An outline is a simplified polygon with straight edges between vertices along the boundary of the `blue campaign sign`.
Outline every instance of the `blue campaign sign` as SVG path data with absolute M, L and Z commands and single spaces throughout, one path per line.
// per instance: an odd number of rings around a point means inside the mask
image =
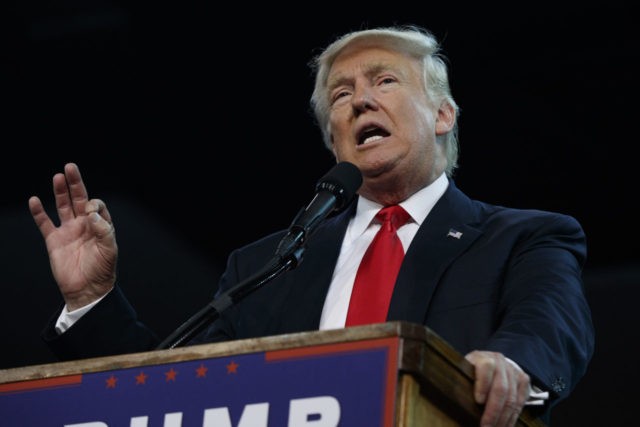
M 154 365 L 5 384 L 0 384 L 0 417 L 2 425 L 12 426 L 65 427 L 191 427 L 308 427 L 369 426 L 391 427 L 393 423 L 397 375 L 398 338 L 383 338 L 345 343 L 322 345 L 268 352 L 262 352 Z

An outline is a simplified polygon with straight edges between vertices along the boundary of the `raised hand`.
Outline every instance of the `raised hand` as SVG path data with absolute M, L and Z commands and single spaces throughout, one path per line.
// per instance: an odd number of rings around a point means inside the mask
M 115 285 L 118 249 L 115 237 L 115 231 L 109 211 L 101 199 L 89 199 L 86 188 L 77 165 L 73 163 L 67 163 L 64 167 L 64 173 L 58 173 L 53 176 L 53 188 L 60 225 L 56 226 L 45 210 L 41 201 L 36 195 L 29 198 L 29 209 L 45 241 L 53 276 L 59 287 L 69 311 L 85 306 L 106 294 Z

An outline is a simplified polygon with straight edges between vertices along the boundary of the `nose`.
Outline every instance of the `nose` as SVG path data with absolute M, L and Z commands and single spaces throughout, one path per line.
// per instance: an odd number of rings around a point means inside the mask
M 352 104 L 354 111 L 356 115 L 360 115 L 368 110 L 376 110 L 378 107 L 378 105 L 373 94 L 369 88 L 360 88 L 354 94 L 352 98 Z

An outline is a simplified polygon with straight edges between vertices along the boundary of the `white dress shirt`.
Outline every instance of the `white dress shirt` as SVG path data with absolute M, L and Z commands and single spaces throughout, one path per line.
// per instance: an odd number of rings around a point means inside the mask
M 350 297 L 358 268 L 364 254 L 380 227 L 380 223 L 373 221 L 376 214 L 384 206 L 359 196 L 356 213 L 348 225 L 330 287 L 324 305 L 320 322 L 320 330 L 341 328 L 345 326 Z M 400 204 L 411 217 L 410 221 L 396 231 L 402 243 L 405 253 L 419 228 L 433 207 L 447 189 L 448 181 L 444 173 L 430 185 L 422 189 Z

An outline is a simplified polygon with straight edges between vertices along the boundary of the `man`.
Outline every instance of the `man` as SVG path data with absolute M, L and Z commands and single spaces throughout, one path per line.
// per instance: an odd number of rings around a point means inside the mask
M 210 342 L 347 326 L 350 300 L 361 258 L 381 225 L 373 218 L 382 207 L 400 205 L 408 215 L 408 222 L 396 231 L 406 253 L 386 308 L 379 313 L 381 320 L 401 320 L 425 324 L 451 344 L 475 366 L 475 399 L 485 407 L 480 425 L 513 426 L 523 407 L 539 388 L 543 393 L 543 418 L 548 418 L 550 407 L 569 394 L 584 373 L 593 352 L 593 328 L 580 277 L 586 254 L 585 234 L 575 218 L 543 211 L 509 209 L 471 200 L 456 187 L 452 177 L 457 164 L 457 106 L 451 94 L 446 68 L 434 36 L 419 28 L 384 28 L 354 32 L 337 40 L 315 59 L 316 82 L 311 101 L 325 142 L 338 161 L 355 164 L 364 178 L 355 201 L 340 213 L 324 221 L 306 245 L 304 263 L 241 300 L 193 342 Z M 61 358 L 68 359 L 149 350 L 159 341 L 137 318 L 116 284 L 117 251 L 114 227 L 106 205 L 99 199 L 90 200 L 76 164 L 66 164 L 64 173 L 53 176 L 55 198 L 61 225 L 56 228 L 36 196 L 29 199 L 30 210 L 45 239 L 53 272 L 66 304 L 56 323 L 48 326 L 43 337 Z M 285 231 L 273 234 L 233 252 L 219 284 L 221 293 L 259 271 L 272 257 Z

